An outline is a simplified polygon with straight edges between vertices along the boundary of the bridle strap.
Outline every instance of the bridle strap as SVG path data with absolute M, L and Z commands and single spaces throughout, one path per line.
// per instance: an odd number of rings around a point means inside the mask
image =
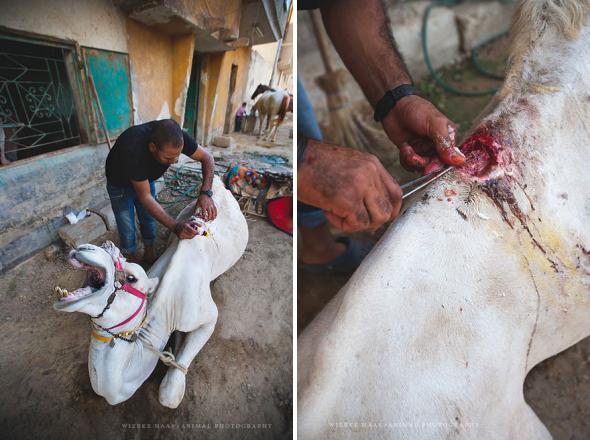
M 125 284 L 120 288 L 143 300 L 147 299 L 146 298 L 146 294 L 145 294 L 137 289 L 136 289 L 128 284 Z
M 139 314 L 146 302 L 147 295 L 139 290 L 125 283 L 119 289 L 131 294 L 136 297 L 141 299 L 141 302 L 139 306 L 133 314 L 123 321 L 111 327 L 105 328 L 95 323 L 95 325 L 109 333 L 113 329 L 124 325 L 131 321 Z M 96 319 L 102 317 L 104 313 L 115 299 L 117 291 L 117 283 L 115 283 L 115 290 L 108 299 L 107 304 L 100 315 L 92 319 Z M 123 271 L 122 263 L 118 257 L 115 263 L 116 271 Z M 97 334 L 96 332 L 93 332 L 93 336 L 101 336 L 101 338 L 109 338 Z M 102 339 L 98 338 L 96 339 L 100 340 Z M 107 342 L 104 339 L 103 342 Z
M 129 322 L 137 316 L 140 312 L 145 304 L 146 296 L 144 293 L 138 290 L 127 284 L 125 284 L 120 288 L 123 290 L 141 299 L 142 300 L 139 306 L 135 312 L 130 316 L 126 319 L 120 323 L 105 329 L 110 330 L 119 327 Z

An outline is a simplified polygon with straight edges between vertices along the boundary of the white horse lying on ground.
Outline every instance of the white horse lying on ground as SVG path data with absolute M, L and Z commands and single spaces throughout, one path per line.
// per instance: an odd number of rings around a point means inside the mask
M 259 131 L 259 137 L 264 140 L 269 140 L 275 143 L 277 134 L 278 128 L 283 122 L 286 115 L 287 111 L 292 111 L 292 103 L 291 96 L 287 90 L 276 90 L 264 85 L 259 84 L 250 99 L 255 99 L 258 95 L 259 97 L 251 109 L 254 114 L 258 111 L 258 116 L 257 120 L 260 124 Z M 266 117 L 266 129 L 263 131 L 263 122 Z M 265 136 L 266 131 L 268 129 L 271 124 L 270 132 Z M 257 131 L 254 126 L 254 133 Z
M 469 165 L 433 185 L 392 225 L 350 280 L 299 337 L 298 362 L 298 427 L 300 439 L 431 439 L 454 438 L 491 439 L 548 439 L 551 435 L 523 398 L 523 383 L 528 372 L 541 361 L 564 350 L 590 334 L 590 100 L 590 27 L 588 1 L 521 1 L 515 17 L 512 56 L 507 79 L 490 113 L 463 146 Z
M 163 351 L 172 332 L 176 330 L 187 333 L 160 387 L 159 398 L 161 405 L 176 409 L 184 396 L 186 369 L 210 337 L 215 327 L 218 312 L 210 291 L 210 283 L 237 262 L 245 250 L 248 238 L 247 224 L 236 200 L 216 176 L 213 183 L 214 198 L 219 214 L 215 220 L 205 225 L 207 233 L 188 240 L 173 239 L 166 251 L 151 268 L 148 275 L 139 265 L 126 262 L 114 245 L 108 241 L 102 248 L 87 243 L 72 251 L 70 261 L 76 267 L 87 271 L 86 286 L 69 293 L 59 287 L 55 288 L 61 297 L 53 306 L 59 311 L 85 313 L 93 317 L 93 329 L 89 353 L 89 371 L 93 390 L 113 405 L 129 399 L 153 371 L 159 359 L 171 359 Z M 194 203 L 182 210 L 178 218 L 187 218 L 194 210 Z

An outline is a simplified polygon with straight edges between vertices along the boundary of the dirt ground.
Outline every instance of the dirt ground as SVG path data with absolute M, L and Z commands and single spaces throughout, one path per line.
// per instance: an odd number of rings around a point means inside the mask
M 0 331 L 4 336 L 0 359 L 0 387 L 3 397 L 0 403 L 0 438 L 23 439 L 116 438 L 133 439 L 263 439 L 292 438 L 293 393 L 292 388 L 292 238 L 261 219 L 249 219 L 249 242 L 244 255 L 236 265 L 213 283 L 212 293 L 219 310 L 217 326 L 211 338 L 190 366 L 184 400 L 176 411 L 162 407 L 158 401 L 158 388 L 167 368 L 161 363 L 130 400 L 113 407 L 91 389 L 87 358 L 91 326 L 87 315 L 60 313 L 52 309 L 54 286 L 59 285 L 69 290 L 81 286 L 83 274 L 70 269 L 64 251 L 49 261 L 42 252 L 0 277 Z M 168 232 L 159 226 L 156 248 L 160 255 L 165 248 Z M 118 243 L 117 232 L 108 232 L 93 242 L 99 244 L 108 239 Z M 182 203 L 171 208 L 169 212 L 174 215 L 184 207 Z
M 547 427 L 556 440 L 590 439 L 590 401 L 587 397 L 590 393 L 590 338 L 586 338 L 571 348 L 543 362 L 533 369 L 525 381 L 524 390 L 525 399 Z M 298 333 L 302 331 L 349 279 L 349 275 L 328 274 L 324 275 L 313 275 L 306 272 L 300 266 L 298 270 Z M 416 84 L 421 93 L 458 125 L 459 139 L 467 132 L 490 99 L 491 95 L 473 98 L 455 95 L 444 91 L 430 78 L 424 78 Z M 481 90 L 500 85 L 500 81 L 480 76 L 468 61 L 467 61 L 442 69 L 442 75 L 452 85 L 465 90 Z M 501 74 L 505 65 L 507 50 L 507 39 L 502 39 L 482 49 L 479 53 L 482 66 L 488 70 Z M 325 102 L 319 101 L 311 103 L 319 114 L 325 113 Z M 376 242 L 383 230 L 373 236 L 359 235 L 363 238 Z M 300 70 L 309 71 L 313 66 L 300 66 Z

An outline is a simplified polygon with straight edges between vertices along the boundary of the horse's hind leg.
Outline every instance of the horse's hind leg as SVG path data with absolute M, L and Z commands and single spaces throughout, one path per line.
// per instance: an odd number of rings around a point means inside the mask
M 267 139 L 268 140 L 274 143 L 276 136 L 277 124 L 274 120 L 270 131 L 268 134 Z
M 271 141 L 272 143 L 276 142 L 277 132 L 278 134 L 278 129 L 281 124 L 281 123 L 277 121 L 274 126 L 273 128 L 274 130 L 273 135 Z
M 260 117 L 259 126 L 258 136 L 259 138 L 263 135 L 263 131 L 264 117 L 265 119 L 266 115 L 261 115 Z
M 192 361 L 208 340 L 213 332 L 217 318 L 217 310 L 215 306 L 214 313 L 211 319 L 194 330 L 186 334 L 183 344 L 176 356 L 176 362 L 188 369 Z M 159 400 L 162 405 L 171 408 L 177 408 L 181 402 L 184 396 L 186 383 L 186 375 L 176 367 L 170 366 L 160 386 L 159 393 Z

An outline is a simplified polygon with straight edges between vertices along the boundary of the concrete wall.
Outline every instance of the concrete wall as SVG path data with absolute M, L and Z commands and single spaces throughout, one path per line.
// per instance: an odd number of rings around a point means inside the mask
M 221 67 L 224 57 L 224 52 L 208 54 L 203 57 L 199 99 L 198 134 L 198 141 L 203 144 L 208 145 L 212 139 L 211 130 L 211 122 L 213 114 L 218 110 L 218 97 L 216 93 L 221 71 Z
M 33 158 L 20 161 L 0 169 L 0 273 L 5 270 L 24 260 L 57 239 L 57 229 L 64 223 L 62 210 L 64 206 L 69 205 L 78 211 L 86 207 L 102 207 L 109 201 L 105 185 L 104 166 L 109 148 L 104 144 L 96 146 L 85 146 L 75 147 Z
M 78 210 L 90 206 L 100 207 L 106 204 L 108 199 L 104 183 L 104 165 L 108 151 L 106 145 L 75 147 L 21 161 L 0 168 L 0 272 L 17 264 L 57 239 L 57 229 L 64 223 L 62 210 L 64 206 L 69 205 Z M 125 15 L 108 0 L 55 0 L 49 3 L 41 0 L 31 0 L 20 2 L 0 0 L 0 25 L 13 30 L 29 32 L 40 35 L 77 41 L 78 45 L 121 52 L 128 52 Z
M 183 125 L 186 106 L 187 95 L 191 73 L 192 63 L 195 45 L 195 34 L 188 34 L 179 36 L 173 38 L 173 67 L 172 90 L 172 94 L 174 101 L 174 106 L 172 113 L 173 118 L 182 126 Z
M 172 88 L 173 66 L 173 45 L 172 38 L 168 35 L 157 32 L 146 26 L 131 19 L 127 19 L 128 45 L 132 79 L 134 86 L 134 104 L 136 115 L 136 123 L 147 122 L 156 119 L 170 118 L 174 103 Z
M 82 1 L 70 0 L 28 0 L 24 1 L 0 0 L 0 25 L 17 30 L 31 32 L 66 39 L 76 40 L 80 45 L 122 52 L 127 52 L 127 44 L 125 28 L 125 15 L 108 0 L 86 0 Z

